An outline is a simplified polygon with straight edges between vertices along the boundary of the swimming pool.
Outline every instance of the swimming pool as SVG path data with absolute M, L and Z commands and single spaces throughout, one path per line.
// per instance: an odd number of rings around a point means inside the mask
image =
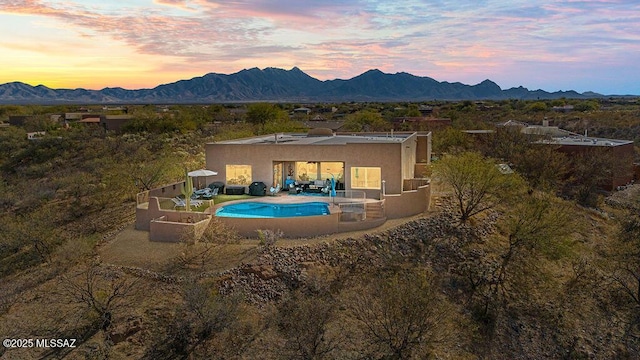
M 219 217 L 250 218 L 275 218 L 298 217 L 310 216 L 329 215 L 330 213 L 328 204 L 323 202 L 311 202 L 288 204 L 280 204 L 261 202 L 241 202 L 220 207 L 214 214 Z

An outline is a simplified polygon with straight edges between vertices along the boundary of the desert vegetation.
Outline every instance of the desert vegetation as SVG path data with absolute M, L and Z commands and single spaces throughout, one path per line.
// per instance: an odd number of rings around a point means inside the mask
M 0 336 L 4 339 L 76 339 L 75 347 L 19 348 L 0 347 L 0 357 L 14 359 L 44 358 L 237 359 L 477 359 L 550 358 L 583 359 L 637 358 L 640 354 L 640 259 L 640 190 L 638 184 L 611 194 L 598 189 L 598 179 L 617 165 L 617 159 L 566 157 L 550 150 L 539 151 L 518 133 L 498 132 L 479 142 L 459 131 L 463 129 L 490 129 L 494 123 L 513 119 L 537 124 L 545 118 L 576 132 L 639 141 L 640 109 L 637 103 L 621 99 L 577 101 L 578 100 L 429 103 L 435 115 L 452 119 L 452 127 L 434 132 L 433 140 L 438 159 L 431 170 L 435 196 L 430 212 L 399 225 L 363 235 L 292 240 L 281 239 L 281 233 L 264 231 L 260 240 L 243 239 L 213 220 L 199 244 L 151 244 L 156 250 L 139 253 L 134 266 L 108 251 L 132 225 L 137 192 L 184 178 L 184 170 L 204 167 L 204 142 L 281 131 L 302 131 L 301 116 L 287 116 L 298 104 L 175 106 L 159 113 L 150 106 L 129 107 L 136 119 L 118 134 L 83 124 L 50 123 L 46 116 L 20 126 L 0 127 Z M 337 111 L 324 116 L 344 119 L 354 130 L 388 130 L 392 117 L 416 115 L 417 104 L 348 104 L 333 104 Z M 66 108 L 0 106 L 0 121 L 13 114 L 40 115 L 70 110 Z M 27 141 L 26 132 L 47 130 L 42 139 Z M 573 104 L 574 112 L 558 113 L 552 107 Z M 502 174 L 495 165 L 507 162 L 514 171 Z

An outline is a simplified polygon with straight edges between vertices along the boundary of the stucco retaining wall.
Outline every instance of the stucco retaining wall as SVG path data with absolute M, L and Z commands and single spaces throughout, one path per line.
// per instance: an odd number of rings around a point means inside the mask
M 406 191 L 401 194 L 388 194 L 383 196 L 385 203 L 385 211 L 387 218 L 392 219 L 407 217 L 419 214 L 427 210 L 430 199 L 430 185 L 424 185 L 413 191 Z
M 151 241 L 166 242 L 196 241 L 201 237 L 209 223 L 211 218 L 210 214 L 200 214 L 185 213 L 181 214 L 171 214 L 171 216 L 163 216 L 157 219 L 153 219 L 150 223 L 149 238 Z

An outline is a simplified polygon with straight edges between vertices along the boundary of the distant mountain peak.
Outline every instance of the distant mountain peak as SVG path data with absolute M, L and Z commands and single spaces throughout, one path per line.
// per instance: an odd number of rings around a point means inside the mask
M 257 101 L 306 102 L 379 101 L 467 100 L 492 99 L 496 100 L 513 98 L 522 99 L 533 99 L 569 97 L 603 97 L 591 92 L 580 94 L 573 91 L 549 93 L 541 90 L 530 91 L 523 87 L 502 90 L 495 82 L 487 79 L 476 85 L 466 85 L 459 82 L 440 82 L 428 77 L 417 76 L 404 72 L 392 74 L 385 73 L 378 69 L 372 69 L 345 81 L 338 79 L 321 81 L 308 75 L 296 66 L 288 70 L 271 67 L 262 70 L 257 67 L 246 69 L 230 74 L 209 73 L 202 76 L 157 86 L 151 89 L 127 90 L 119 87 L 105 88 L 101 90 L 71 89 L 51 89 L 43 85 L 33 86 L 19 82 L 14 82 L 0 85 L 0 104 L 43 104 L 66 103 L 86 104 L 127 103 L 213 103 Z

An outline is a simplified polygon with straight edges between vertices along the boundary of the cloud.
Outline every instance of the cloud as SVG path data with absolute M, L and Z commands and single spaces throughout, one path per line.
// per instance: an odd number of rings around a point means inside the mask
M 122 44 L 140 54 L 156 57 L 163 67 L 180 69 L 189 66 L 227 71 L 242 66 L 297 66 L 323 78 L 354 76 L 372 67 L 390 72 L 405 71 L 426 75 L 471 74 L 517 68 L 518 64 L 549 63 L 561 67 L 567 64 L 624 64 L 640 52 L 640 4 L 636 0 L 568 1 L 546 0 L 532 3 L 524 0 L 458 1 L 410 0 L 392 3 L 380 0 L 230 0 L 153 0 L 145 3 L 133 2 L 122 5 L 84 1 L 24 0 L 1 0 L 0 14 L 26 16 L 24 26 L 34 32 L 46 32 L 54 26 L 82 37 Z M 2 46 L 16 46 L 22 39 L 17 39 L 11 44 Z

